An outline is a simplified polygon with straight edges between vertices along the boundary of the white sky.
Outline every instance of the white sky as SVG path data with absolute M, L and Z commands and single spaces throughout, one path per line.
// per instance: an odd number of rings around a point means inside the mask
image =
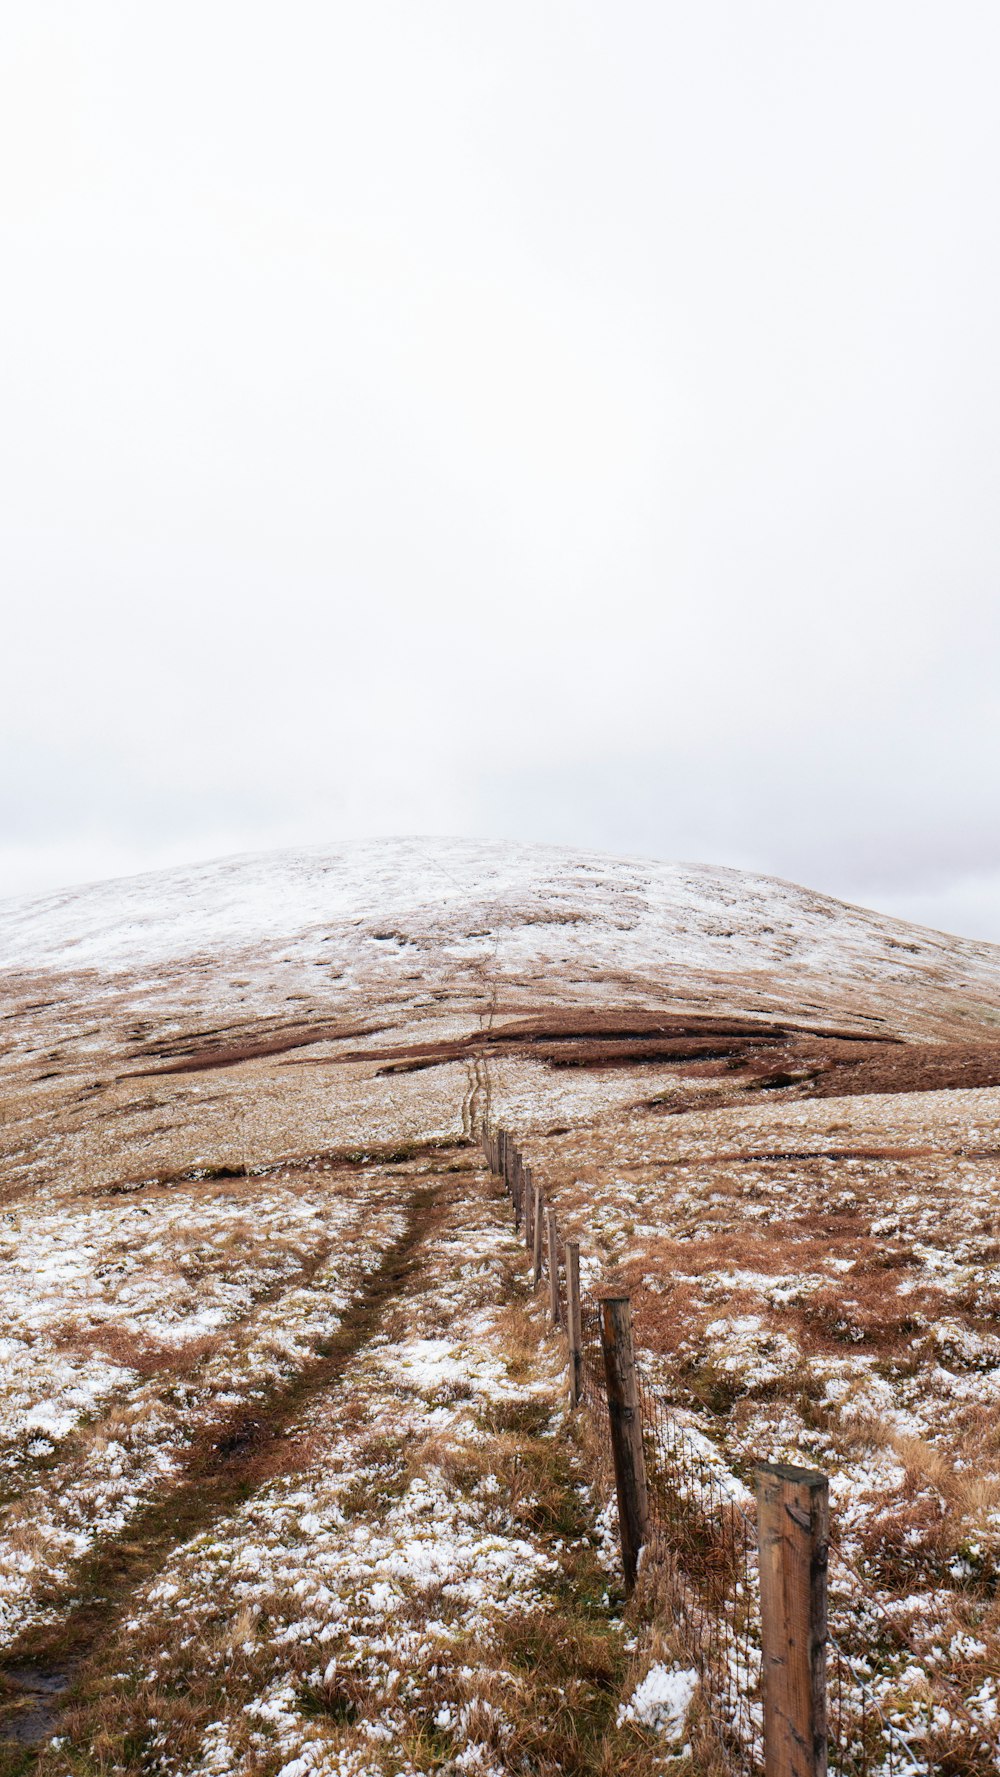
M 749 0 L 634 3 L 173 0 L 171 6 L 8 0 L 0 75 L 0 545 L 4 654 L 0 733 L 0 894 L 254 847 L 391 832 L 505 835 L 759 868 L 950 929 L 1000 939 L 998 690 L 1000 475 L 1000 9 L 956 0 Z

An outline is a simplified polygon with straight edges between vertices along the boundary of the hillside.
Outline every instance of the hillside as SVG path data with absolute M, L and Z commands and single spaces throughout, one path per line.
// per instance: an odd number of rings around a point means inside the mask
M 692 1699 L 684 1645 L 631 1610 L 622 1627 L 620 1581 L 586 1429 L 565 1411 L 562 1342 L 545 1332 L 503 1196 L 476 1145 L 484 1123 L 515 1129 L 565 1233 L 579 1238 L 590 1288 L 611 1279 L 630 1288 L 644 1362 L 663 1399 L 740 1491 L 754 1456 L 814 1462 L 830 1472 L 840 1549 L 832 1587 L 837 1631 L 916 1746 L 914 1770 L 943 1769 L 944 1748 L 960 1744 L 965 1772 L 996 1769 L 1000 1464 L 992 1431 L 1000 1382 L 1000 948 L 912 927 L 786 884 L 727 870 L 459 841 L 392 841 L 228 861 L 0 906 L 3 1001 L 3 1145 L 0 1615 L 8 1769 L 273 1773 L 459 1770 L 708 1770 L 698 1707 L 647 1707 L 651 1695 Z
M 297 994 L 329 1015 L 370 995 L 416 1009 L 428 994 L 480 1001 L 484 971 L 502 993 L 549 996 L 566 1005 L 640 1005 L 781 1016 L 809 1022 L 850 1018 L 862 1027 L 945 1037 L 995 1025 L 1000 948 L 910 926 L 785 883 L 727 869 L 627 861 L 554 849 L 470 841 L 370 841 L 340 848 L 233 858 L 201 867 L 75 889 L 34 901 L 0 903 L 0 957 L 5 972 L 98 984 L 104 993 L 142 977 L 145 991 L 179 1007 L 197 993 L 200 1006 L 278 1014 L 283 996 Z M 238 978 L 251 959 L 251 979 Z M 181 980 L 180 970 L 205 978 Z

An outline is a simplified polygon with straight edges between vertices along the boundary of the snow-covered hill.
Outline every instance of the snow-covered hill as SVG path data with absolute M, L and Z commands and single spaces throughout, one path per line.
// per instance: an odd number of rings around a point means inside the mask
M 273 1012 L 293 994 L 319 1007 L 384 997 L 395 1005 L 453 991 L 463 1000 L 487 972 L 502 994 L 575 1002 L 678 1003 L 820 1020 L 838 1017 L 930 1035 L 1000 1023 L 1000 948 L 915 927 L 778 880 L 718 867 L 630 860 L 554 848 L 452 839 L 399 839 L 245 856 L 0 904 L 0 968 L 16 975 L 89 975 L 95 987 L 143 981 L 148 991 L 173 983 L 189 1005 L 194 969 L 206 1004 Z

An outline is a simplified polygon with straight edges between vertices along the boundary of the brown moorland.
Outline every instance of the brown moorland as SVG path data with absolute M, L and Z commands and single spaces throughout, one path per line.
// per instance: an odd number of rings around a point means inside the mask
M 559 1342 L 545 1337 L 503 1201 L 481 1168 L 474 1139 L 485 1118 L 515 1129 L 567 1232 L 579 1235 L 589 1287 L 618 1278 L 630 1287 L 644 1364 L 673 1409 L 738 1484 L 758 1457 L 806 1460 L 830 1472 L 837 1546 L 831 1588 L 837 1636 L 870 1666 L 928 1770 L 995 1770 L 1000 1560 L 1000 950 L 902 926 L 761 878 L 514 848 L 404 843 L 308 858 L 240 861 L 0 910 L 4 957 L 1 1259 L 4 1265 L 0 1587 L 9 1771 L 235 1771 L 265 1777 L 304 1753 L 318 1773 L 439 1769 L 466 1755 L 487 1770 L 709 1769 L 697 1696 L 686 1726 L 627 1713 L 650 1666 L 686 1672 L 684 1646 L 621 1612 L 613 1554 L 588 1485 L 586 1434 L 566 1419 Z

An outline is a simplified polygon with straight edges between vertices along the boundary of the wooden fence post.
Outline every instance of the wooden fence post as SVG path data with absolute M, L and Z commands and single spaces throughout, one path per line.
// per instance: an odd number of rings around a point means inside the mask
M 534 1221 L 532 1246 L 533 1254 L 533 1283 L 536 1288 L 542 1276 L 543 1258 L 544 1206 L 541 1189 L 536 1189 L 534 1201 Z
M 566 1241 L 567 1325 L 569 1352 L 570 1402 L 573 1407 L 578 1406 L 581 1397 L 582 1337 L 579 1267 L 579 1244 L 575 1241 Z
M 549 1318 L 553 1329 L 559 1328 L 561 1317 L 558 1250 L 558 1235 L 557 1218 L 555 1210 L 549 1208 L 546 1212 L 547 1259 L 549 1281 Z
M 619 1512 L 620 1538 L 626 1593 L 631 1593 L 635 1586 L 640 1552 L 648 1533 L 648 1498 L 637 1380 L 631 1328 L 630 1300 L 627 1295 L 601 1299 L 601 1332 L 607 1384 L 608 1406 Z
M 827 1570 L 829 1527 L 828 1479 L 820 1472 L 765 1462 L 757 1467 L 758 1539 L 761 1594 L 765 1767 L 766 1777 L 827 1777 L 826 1665 L 827 1625 Z
M 523 1236 L 526 1247 L 530 1248 L 533 1230 L 533 1180 L 530 1167 L 526 1167 L 524 1171 L 521 1199 L 522 1222 Z
M 521 1213 L 521 1197 L 516 1172 L 514 1147 L 509 1137 L 504 1131 L 503 1142 L 503 1165 L 504 1175 L 514 1211 L 515 1231 L 519 1225 Z

